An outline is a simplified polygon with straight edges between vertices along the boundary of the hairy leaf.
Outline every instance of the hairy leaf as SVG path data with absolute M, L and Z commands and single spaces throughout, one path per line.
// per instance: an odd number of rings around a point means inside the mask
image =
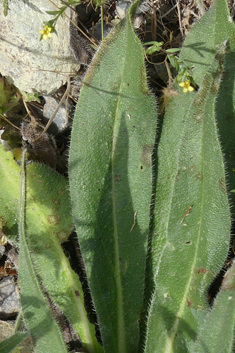
M 132 7 L 129 14 L 111 33 L 103 42 L 90 67 L 84 82 L 76 110 L 72 133 L 69 162 L 70 190 L 72 202 L 72 210 L 90 287 L 97 315 L 105 352 L 136 353 L 139 337 L 139 319 L 143 300 L 144 278 L 149 226 L 149 214 L 151 195 L 151 157 L 155 139 L 156 121 L 157 116 L 155 102 L 147 87 L 143 48 L 132 27 L 131 21 Z
M 195 340 L 199 324 L 207 312 L 206 291 L 209 285 L 222 266 L 229 248 L 230 232 L 230 212 L 226 188 L 225 171 L 215 117 L 215 108 L 216 98 L 222 76 L 224 59 L 226 51 L 226 41 L 220 45 L 204 77 L 198 92 L 192 93 L 183 93 L 172 101 L 167 110 L 160 143 L 158 150 L 158 176 L 156 188 L 155 225 L 152 243 L 152 254 L 153 270 L 155 281 L 155 289 L 150 306 L 147 333 L 146 352 L 188 352 L 188 341 Z

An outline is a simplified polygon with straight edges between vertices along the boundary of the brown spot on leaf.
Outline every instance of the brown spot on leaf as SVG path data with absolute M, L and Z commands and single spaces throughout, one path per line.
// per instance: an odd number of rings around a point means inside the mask
M 187 299 L 187 307 L 190 307 L 193 303 L 191 300 Z
M 55 226 L 59 224 L 60 223 L 60 219 L 61 219 L 59 215 L 49 215 L 48 218 L 48 222 L 53 225 Z
M 233 118 L 230 114 L 229 116 L 225 116 L 226 121 L 230 123 L 233 121 Z
M 197 270 L 197 274 L 204 274 L 212 272 L 204 268 L 200 268 Z
M 195 176 L 196 179 L 201 180 L 203 179 L 203 174 L 201 173 L 197 173 Z
M 53 199 L 52 201 L 54 205 L 56 210 L 58 210 L 59 206 L 60 208 L 61 203 L 59 199 Z
M 120 182 L 121 180 L 121 176 L 119 174 L 115 174 L 114 179 L 115 182 Z
M 64 242 L 67 241 L 69 236 L 68 232 L 66 232 L 63 228 L 61 231 L 57 233 L 57 238 L 58 238 L 60 242 Z
M 143 165 L 143 166 L 147 167 L 151 167 L 152 161 L 152 155 L 153 149 L 153 145 L 144 145 L 142 151 L 141 157 L 141 161 Z
M 180 170 L 178 170 L 178 171 L 175 178 L 176 180 L 180 180 L 181 178 Z
M 204 112 L 202 111 L 200 112 L 199 112 L 193 115 L 194 120 L 198 123 L 202 123 L 204 119 Z
M 195 165 L 191 165 L 188 167 L 188 171 L 191 173 L 194 173 L 196 170 L 196 166 Z

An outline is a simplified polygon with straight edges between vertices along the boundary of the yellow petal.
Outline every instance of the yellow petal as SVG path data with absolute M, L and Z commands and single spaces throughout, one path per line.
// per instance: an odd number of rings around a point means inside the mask
M 188 88 L 184 87 L 183 89 L 183 93 L 187 93 L 188 92 Z
M 194 91 L 194 87 L 190 86 L 189 85 L 188 89 L 190 92 Z
M 184 87 L 185 86 L 185 82 L 180 82 L 179 85 L 180 87 Z

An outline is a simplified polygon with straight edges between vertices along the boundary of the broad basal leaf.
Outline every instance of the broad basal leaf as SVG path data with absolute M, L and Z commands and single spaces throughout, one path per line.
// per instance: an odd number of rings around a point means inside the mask
M 71 141 L 69 164 L 70 188 L 72 203 L 72 210 L 90 287 L 98 319 L 105 352 L 136 353 L 139 339 L 139 320 L 143 298 L 144 277 L 149 226 L 149 214 L 151 195 L 151 157 L 155 139 L 156 121 L 156 111 L 155 100 L 149 92 L 147 86 L 142 45 L 133 30 L 129 14 L 111 33 L 104 41 L 92 63 L 83 84 L 75 115 Z

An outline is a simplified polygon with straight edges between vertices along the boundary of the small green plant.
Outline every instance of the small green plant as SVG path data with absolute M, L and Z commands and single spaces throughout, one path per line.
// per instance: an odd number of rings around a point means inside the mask
M 157 52 L 161 51 L 162 47 L 164 43 L 165 42 L 150 41 L 152 42 L 147 42 L 143 44 L 146 45 L 151 45 L 150 47 L 145 50 L 145 54 L 148 56 L 149 56 L 155 53 L 156 52 Z
M 174 69 L 175 68 L 178 72 L 178 74 L 176 79 L 179 83 L 179 87 L 183 87 L 183 93 L 192 92 L 196 86 L 195 82 L 193 78 L 192 73 L 189 67 L 183 62 L 179 61 L 179 57 L 175 54 L 181 50 L 178 48 L 172 48 L 170 49 L 166 49 L 165 52 L 167 54 L 167 58 Z M 146 45 L 151 45 L 150 47 L 145 50 L 145 55 L 149 56 L 157 52 L 163 51 L 162 50 L 163 42 L 151 41 L 153 42 L 147 42 L 143 44 Z M 169 69 L 168 71 L 169 75 L 171 79 L 171 76 Z M 168 65 L 166 63 L 166 65 L 168 70 Z
M 3 0 L 3 10 L 4 16 L 7 16 L 9 8 L 9 5 L 8 7 L 9 3 L 10 0 Z
M 167 56 L 171 64 L 178 72 L 176 79 L 179 83 L 179 86 L 183 87 L 183 93 L 185 93 L 188 91 L 193 91 L 196 86 L 192 73 L 192 71 L 185 63 L 180 61 L 178 57 L 171 53 L 172 54 L 168 54 Z
M 40 103 L 40 100 L 37 92 L 32 93 L 28 93 L 23 91 L 20 91 L 21 97 L 22 98 L 23 98 L 25 102 L 29 102 L 36 101 L 39 103 Z
M 63 6 L 59 7 L 58 10 L 54 11 L 45 11 L 50 15 L 55 16 L 54 18 L 48 21 L 44 21 L 43 24 L 43 29 L 38 32 L 41 34 L 40 38 L 40 42 L 42 39 L 45 40 L 48 38 L 51 38 L 53 33 L 57 34 L 56 27 L 55 29 L 57 20 L 61 17 L 63 18 L 65 14 L 66 9 L 69 7 L 73 7 L 78 5 L 82 2 L 79 0 L 71 0 L 67 1 L 61 1 L 63 4 Z

